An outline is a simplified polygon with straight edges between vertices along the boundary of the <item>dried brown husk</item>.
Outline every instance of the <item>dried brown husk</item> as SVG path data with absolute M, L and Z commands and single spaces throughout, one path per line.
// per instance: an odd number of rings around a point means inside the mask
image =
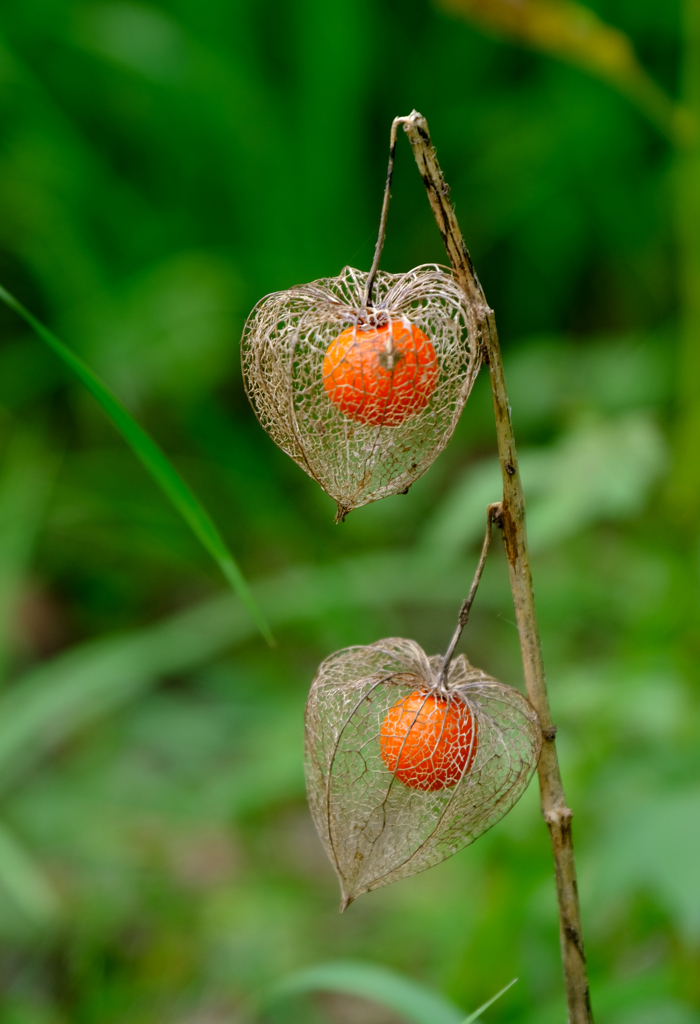
M 480 362 L 475 317 L 461 288 L 449 270 L 430 263 L 403 274 L 377 273 L 371 307 L 363 306 L 368 274 L 346 266 L 338 277 L 323 279 L 266 296 L 253 308 L 242 337 L 242 362 L 246 391 L 261 424 L 276 443 L 336 501 L 340 520 L 352 509 L 392 494 L 404 492 L 431 464 L 450 439 L 477 374 Z M 329 398 L 323 386 L 323 361 L 330 344 L 347 328 L 356 325 L 379 325 L 398 318 L 416 325 L 430 340 L 438 357 L 438 380 L 427 405 L 397 426 L 361 424 L 345 415 Z
M 477 722 L 477 756 L 456 785 L 436 791 L 416 789 L 401 783 L 386 767 L 380 752 L 380 730 L 388 712 L 400 699 L 419 689 L 437 690 L 443 656 L 428 657 L 418 644 L 408 639 L 389 638 L 370 645 L 340 650 L 322 662 L 312 685 L 306 709 L 305 757 L 308 799 L 316 827 L 341 883 L 343 909 L 357 896 L 433 866 L 474 841 L 509 811 L 524 791 L 536 767 L 541 747 L 541 731 L 535 710 L 519 691 L 472 667 L 463 654 L 452 659 L 446 681 L 447 699 L 464 701 Z

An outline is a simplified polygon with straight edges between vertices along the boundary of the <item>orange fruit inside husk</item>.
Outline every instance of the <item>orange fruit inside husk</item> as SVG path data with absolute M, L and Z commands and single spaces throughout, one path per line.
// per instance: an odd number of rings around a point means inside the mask
M 453 787 L 470 770 L 477 753 L 477 722 L 467 704 L 458 697 L 422 690 L 416 690 L 392 706 L 383 721 L 380 732 L 380 747 L 382 759 L 387 768 L 397 779 L 410 788 L 432 791 Z
M 411 416 L 425 408 L 436 386 L 438 375 L 438 362 L 435 350 L 428 337 L 416 326 L 405 320 L 395 319 L 389 323 L 376 327 L 353 326 L 346 329 L 329 344 L 323 363 L 323 384 L 329 398 L 345 416 L 358 423 L 376 426 L 398 426 Z

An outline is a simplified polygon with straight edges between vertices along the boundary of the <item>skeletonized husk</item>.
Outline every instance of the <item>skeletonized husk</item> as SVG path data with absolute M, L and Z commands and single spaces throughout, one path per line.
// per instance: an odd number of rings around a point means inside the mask
M 362 308 L 367 274 L 346 266 L 338 277 L 324 279 L 265 296 L 254 308 L 245 327 L 241 344 L 243 373 L 248 396 L 262 426 L 277 444 L 337 502 L 339 520 L 355 508 L 391 494 L 404 492 L 429 466 L 449 441 L 477 374 L 480 362 L 475 319 L 463 292 L 449 269 L 429 264 L 400 275 L 378 272 L 371 308 Z M 437 383 L 426 406 L 397 425 L 359 423 L 346 415 L 329 398 L 323 384 L 323 361 L 330 344 L 348 327 L 360 325 L 377 326 L 399 318 L 416 325 L 429 338 L 438 359 Z
M 380 731 L 390 708 L 417 689 L 430 691 L 436 686 L 443 656 L 428 658 L 416 642 L 392 637 L 364 647 L 352 647 L 334 653 L 321 664 L 311 688 L 306 711 L 305 761 L 309 804 L 319 835 L 339 877 L 342 893 L 341 911 L 359 895 L 433 866 L 475 840 L 507 813 L 523 793 L 537 765 L 541 746 L 541 731 L 535 710 L 520 692 L 473 668 L 462 654 L 452 659 L 447 680 L 448 700 L 464 701 L 477 725 L 477 754 L 456 785 L 433 791 L 407 787 L 387 769 L 380 752 Z

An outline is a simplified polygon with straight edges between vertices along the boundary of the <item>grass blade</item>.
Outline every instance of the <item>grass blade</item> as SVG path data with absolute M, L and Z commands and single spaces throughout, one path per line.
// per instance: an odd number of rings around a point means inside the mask
M 210 517 L 157 445 L 116 397 L 92 370 L 1 285 L 0 299 L 23 319 L 70 369 L 93 395 L 141 462 L 206 549 L 218 563 L 226 579 L 237 592 L 268 643 L 274 644 L 270 628 L 257 605 L 239 568 Z
M 491 998 L 481 1006 L 471 1015 L 461 1022 L 461 1024 L 472 1024 L 472 1022 L 477 1020 L 482 1014 L 488 1008 L 516 983 L 518 979 L 515 978 Z
M 320 991 L 341 993 L 366 998 L 387 1007 L 412 1024 L 461 1024 L 463 1012 L 439 995 L 394 971 L 379 966 L 358 962 L 343 961 L 317 965 L 293 974 L 278 985 L 272 995 L 274 999 Z

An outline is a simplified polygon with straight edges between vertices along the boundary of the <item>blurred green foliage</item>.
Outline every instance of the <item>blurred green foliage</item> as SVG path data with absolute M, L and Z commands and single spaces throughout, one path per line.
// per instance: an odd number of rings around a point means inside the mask
M 674 193 L 678 155 L 624 97 L 575 68 L 487 36 L 426 0 L 272 1 L 5 0 L 0 15 L 0 280 L 95 368 L 165 449 L 220 525 L 279 641 L 272 653 L 197 543 L 88 395 L 12 313 L 0 309 L 0 978 L 0 1024 L 239 1024 L 260 1020 L 384 1024 L 402 1019 L 368 1001 L 337 994 L 289 1000 L 265 1011 L 260 999 L 286 975 L 329 960 L 372 962 L 411 977 L 468 1012 L 515 976 L 521 981 L 486 1012 L 493 1024 L 552 1024 L 565 1018 L 550 851 L 535 788 L 480 842 L 431 871 L 364 897 L 339 918 L 337 886 L 305 808 L 301 714 L 317 662 L 336 648 L 392 635 L 412 636 L 430 652 L 444 649 L 476 559 L 485 503 L 499 496 L 488 380 L 480 378 L 452 444 L 410 494 L 358 510 L 336 528 L 332 503 L 263 435 L 243 396 L 236 345 L 247 312 L 263 293 L 372 260 L 391 118 L 417 107 L 427 116 L 486 295 L 497 311 L 530 515 L 535 585 L 565 782 L 573 808 L 585 931 L 597 1019 L 608 1024 L 690 1024 L 700 1021 L 700 756 L 698 752 L 698 529 L 667 496 L 674 411 L 685 383 L 677 367 L 681 261 Z M 464 642 L 474 662 L 515 685 L 522 677 L 504 560 L 495 547 Z M 642 0 L 598 0 L 597 15 L 628 34 L 647 70 L 673 96 L 682 44 L 678 6 Z M 401 139 L 383 266 L 397 272 L 445 256 L 408 148 Z

